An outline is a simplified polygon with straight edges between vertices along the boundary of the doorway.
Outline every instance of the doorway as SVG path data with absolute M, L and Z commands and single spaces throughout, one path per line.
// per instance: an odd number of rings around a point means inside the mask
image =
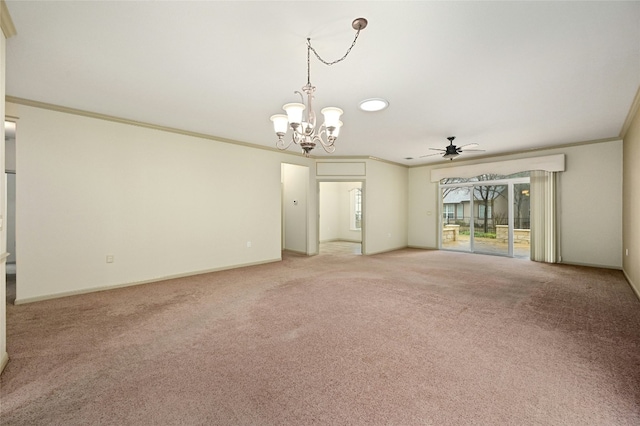
M 440 248 L 443 249 L 530 259 L 530 224 L 529 177 L 506 178 L 484 175 L 474 179 L 440 184 L 441 206 L 441 223 Z
M 6 184 L 6 219 L 5 223 L 6 229 L 7 243 L 6 250 L 9 255 L 6 261 L 6 298 L 8 303 L 14 303 L 16 297 L 17 271 L 15 243 L 15 211 L 16 177 L 15 172 L 5 172 Z
M 16 123 L 5 121 L 5 194 L 6 217 L 5 219 L 6 239 L 6 252 L 9 253 L 6 262 L 6 302 L 13 304 L 16 298 L 17 274 L 16 239 L 16 234 L 15 230 L 16 222 L 16 154 Z
M 359 255 L 363 253 L 364 208 L 364 183 L 360 181 L 318 181 L 318 209 L 319 213 L 318 220 L 318 254 L 350 254 Z

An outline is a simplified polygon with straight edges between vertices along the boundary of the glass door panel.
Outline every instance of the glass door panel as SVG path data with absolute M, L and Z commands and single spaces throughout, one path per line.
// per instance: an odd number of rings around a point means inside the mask
M 519 258 L 530 258 L 530 183 L 518 183 L 513 185 L 513 199 L 514 233 L 513 242 L 514 240 L 513 256 Z
M 442 212 L 441 247 L 448 250 L 471 251 L 470 228 L 470 221 L 471 217 L 470 208 L 470 197 L 471 187 L 450 187 L 442 189 L 442 201 L 443 199 Z
M 473 251 L 478 253 L 493 254 L 509 256 L 509 218 L 508 185 L 478 185 L 473 187 L 474 222 Z

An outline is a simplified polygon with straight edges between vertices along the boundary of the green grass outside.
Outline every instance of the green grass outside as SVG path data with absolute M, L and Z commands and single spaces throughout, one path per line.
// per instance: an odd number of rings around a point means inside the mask
M 474 238 L 484 238 L 495 239 L 497 234 L 493 233 L 487 233 L 476 231 L 474 233 Z M 470 235 L 470 231 L 468 230 L 462 230 L 458 233 L 461 235 Z

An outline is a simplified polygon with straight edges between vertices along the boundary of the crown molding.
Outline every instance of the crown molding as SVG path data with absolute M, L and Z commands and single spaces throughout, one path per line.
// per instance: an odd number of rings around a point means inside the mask
M 0 27 L 6 39 L 16 35 L 17 33 L 16 29 L 11 17 L 7 6 L 4 0 L 0 0 Z
M 98 113 L 52 104 L 6 95 L 5 101 L 11 103 L 75 115 L 102 120 L 167 132 L 225 143 L 246 147 L 281 153 L 300 157 L 302 154 L 270 147 L 250 143 L 196 132 L 132 120 L 114 116 Z
M 6 95 L 5 101 L 11 103 L 38 108 L 103 120 L 152 129 L 221 142 L 286 154 L 299 157 L 303 155 L 296 152 L 258 145 L 231 139 L 174 128 L 147 123 L 78 109 Z M 386 163 L 407 168 L 406 165 L 370 156 L 334 156 L 328 157 L 311 155 L 310 158 L 315 161 L 326 161 L 359 159 L 372 160 Z M 12 117 L 13 121 L 17 120 L 20 117 Z
M 635 117 L 637 113 L 640 108 L 640 86 L 639 86 L 627 116 L 620 132 L 620 138 L 625 138 L 629 128 Z

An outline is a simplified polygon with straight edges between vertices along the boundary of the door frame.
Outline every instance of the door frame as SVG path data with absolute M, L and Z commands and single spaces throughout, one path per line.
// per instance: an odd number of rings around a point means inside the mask
M 361 183 L 361 211 L 362 215 L 361 220 L 361 254 L 366 255 L 366 246 L 365 242 L 366 238 L 366 180 L 362 179 L 350 179 L 346 178 L 338 179 L 331 179 L 324 178 L 316 180 L 316 204 L 317 208 L 316 217 L 316 253 L 320 253 L 320 183 L 338 183 L 342 182 L 346 183 L 353 182 Z

